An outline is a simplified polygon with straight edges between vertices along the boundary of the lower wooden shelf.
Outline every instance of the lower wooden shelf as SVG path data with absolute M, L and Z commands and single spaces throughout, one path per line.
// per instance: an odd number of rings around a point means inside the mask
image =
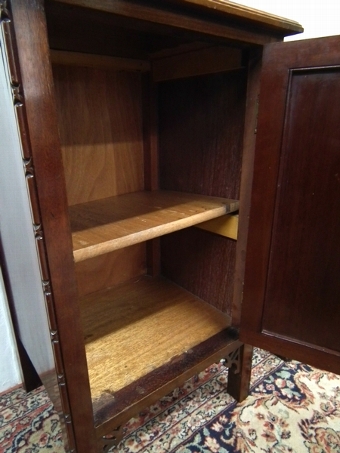
M 173 380 L 187 370 L 195 368 L 198 364 L 233 340 L 225 333 L 230 323 L 230 317 L 164 278 L 142 277 L 138 280 L 86 296 L 81 301 L 82 322 L 84 327 L 85 343 L 95 421 L 97 425 L 102 423 L 108 418 L 123 410 L 126 404 L 134 405 L 148 394 L 165 385 L 168 380 Z M 218 341 L 210 343 L 210 339 L 215 337 Z

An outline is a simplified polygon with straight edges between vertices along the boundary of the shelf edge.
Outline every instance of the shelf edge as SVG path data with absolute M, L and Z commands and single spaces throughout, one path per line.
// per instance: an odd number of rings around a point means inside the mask
M 220 207 L 182 219 L 142 231 L 137 232 L 129 235 L 103 242 L 76 250 L 73 253 L 75 263 L 79 262 L 123 248 L 143 242 L 183 229 L 196 225 L 200 223 L 214 219 L 238 210 L 239 208 L 239 202 L 236 200 L 230 200 L 230 203 Z

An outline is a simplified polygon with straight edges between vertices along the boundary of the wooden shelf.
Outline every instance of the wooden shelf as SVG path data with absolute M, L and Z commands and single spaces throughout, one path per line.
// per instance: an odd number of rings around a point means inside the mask
M 184 353 L 190 353 L 191 349 L 230 326 L 230 317 L 188 292 L 163 278 L 143 277 L 136 281 L 86 296 L 81 302 L 81 309 L 92 398 L 94 401 L 101 400 L 107 395 L 113 396 L 116 392 L 166 364 Z
M 238 210 L 240 204 L 235 200 L 185 193 L 166 191 L 142 191 L 98 200 L 72 206 L 69 208 L 72 233 L 74 256 L 75 262 L 81 261 L 170 233 Z

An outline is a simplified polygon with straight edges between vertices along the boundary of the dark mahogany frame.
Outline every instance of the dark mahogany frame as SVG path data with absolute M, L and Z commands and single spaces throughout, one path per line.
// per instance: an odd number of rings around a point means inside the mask
M 240 335 L 240 339 L 244 342 L 268 349 L 274 353 L 285 357 L 293 358 L 340 374 L 340 352 L 305 344 L 297 339 L 281 337 L 265 330 L 263 320 L 271 245 L 280 168 L 281 153 L 283 145 L 287 97 L 292 71 L 306 69 L 306 60 L 309 69 L 340 66 L 339 37 L 329 37 L 317 39 L 284 43 L 275 43 L 267 45 L 264 50 L 261 80 L 261 89 L 254 171 L 246 264 L 244 294 Z

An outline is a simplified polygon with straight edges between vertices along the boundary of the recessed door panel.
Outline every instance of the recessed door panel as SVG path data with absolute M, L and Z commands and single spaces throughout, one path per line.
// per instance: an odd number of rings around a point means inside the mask
M 322 69 L 292 70 L 290 77 L 276 199 L 276 207 L 274 217 L 262 329 L 277 334 L 322 347 L 340 350 L 340 335 L 338 335 L 340 324 L 340 69 Z
M 340 373 L 340 172 L 340 36 L 320 39 L 270 45 L 265 51 L 262 77 L 254 175 L 247 253 L 241 335 L 243 341 L 269 349 L 280 354 L 335 371 Z

